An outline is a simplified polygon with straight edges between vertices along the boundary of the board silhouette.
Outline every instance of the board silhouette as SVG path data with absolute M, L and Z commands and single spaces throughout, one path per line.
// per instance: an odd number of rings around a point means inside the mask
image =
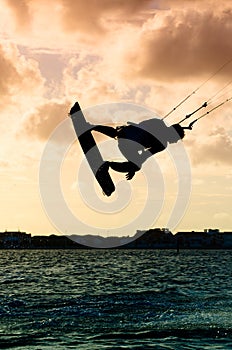
M 84 116 L 78 103 L 76 102 L 74 106 L 70 109 L 70 115 L 78 140 L 87 160 L 92 171 L 97 181 L 101 187 L 105 195 L 109 196 L 115 191 L 115 187 L 107 168 L 102 165 L 105 163 L 97 146 L 93 136 L 91 132 L 91 126 L 86 120 Z

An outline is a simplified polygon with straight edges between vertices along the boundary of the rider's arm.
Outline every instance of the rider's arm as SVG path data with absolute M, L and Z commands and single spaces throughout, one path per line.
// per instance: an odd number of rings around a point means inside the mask
M 117 131 L 113 127 L 102 125 L 95 125 L 90 129 L 98 132 L 99 132 L 108 136 L 114 138 L 117 136 Z

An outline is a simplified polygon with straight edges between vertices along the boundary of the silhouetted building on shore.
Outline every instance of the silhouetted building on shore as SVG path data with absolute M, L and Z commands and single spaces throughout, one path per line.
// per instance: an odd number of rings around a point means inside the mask
M 6 231 L 4 232 L 0 232 L 0 249 L 24 249 L 31 248 L 31 234 L 25 233 L 27 232 L 13 231 Z
M 154 228 L 146 231 L 137 231 L 133 237 L 107 237 L 92 235 L 74 235 L 70 236 L 56 235 L 53 234 L 49 236 L 41 235 L 32 236 L 26 232 L 14 231 L 10 231 L 0 232 L 0 249 L 91 249 L 91 245 L 94 247 L 105 248 L 112 247 L 118 249 L 232 249 L 232 232 L 221 232 L 217 229 L 206 229 L 203 231 L 185 231 L 174 234 L 169 230 L 167 229 Z
M 31 248 L 34 249 L 82 249 L 86 248 L 86 247 L 80 244 L 79 244 L 66 236 L 51 234 L 53 235 L 47 236 L 45 236 L 41 235 L 32 237 Z
M 188 231 L 178 232 L 175 234 L 173 234 L 167 229 L 154 228 L 146 231 L 135 240 L 125 245 L 124 248 L 141 249 L 232 249 L 232 232 L 221 232 L 217 229 L 206 229 L 203 231 Z
M 230 246 L 225 242 L 224 238 L 225 234 L 221 232 L 217 229 L 205 229 L 204 231 L 196 232 L 197 231 L 185 232 L 178 232 L 175 236 L 176 239 L 178 243 L 180 249 L 216 249 L 227 248 L 231 249 L 232 247 L 232 243 Z M 231 236 L 232 238 L 232 234 L 231 232 Z
M 122 248 L 139 249 L 174 249 L 176 248 L 176 244 L 175 235 L 171 234 L 173 233 L 167 229 L 154 228 L 147 231 L 137 231 L 136 235 L 138 235 L 138 238 L 123 246 L 122 247 Z

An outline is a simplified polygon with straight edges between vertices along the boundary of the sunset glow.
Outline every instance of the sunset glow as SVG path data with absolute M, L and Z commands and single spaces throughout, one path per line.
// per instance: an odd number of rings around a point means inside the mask
M 169 1 L 160 0 L 94 1 L 50 0 L 2 0 L 0 18 L 0 69 L 1 73 L 0 88 L 0 117 L 1 139 L 0 161 L 1 167 L 1 201 L 0 230 L 24 230 L 34 235 L 57 233 L 42 207 L 39 183 L 39 167 L 45 146 L 51 134 L 60 123 L 67 119 L 71 107 L 77 100 L 84 110 L 91 111 L 92 106 L 114 103 L 128 103 L 138 105 L 162 118 L 182 100 L 203 84 L 193 95 L 165 120 L 169 124 L 175 123 L 213 97 L 217 92 L 228 84 L 209 104 L 209 110 L 232 95 L 232 44 L 232 1 L 173 0 Z M 231 100 L 195 124 L 192 131 L 187 131 L 183 143 L 191 165 L 192 191 L 187 209 L 174 231 L 213 228 L 232 230 L 232 169 L 232 104 Z M 123 226 L 140 212 L 140 201 L 147 192 L 143 174 L 138 174 L 131 182 L 133 190 L 131 202 L 126 209 L 114 216 L 102 213 L 91 216 L 78 195 L 77 172 L 83 158 L 79 144 L 75 141 L 68 151 L 62 167 L 62 188 L 67 202 L 75 213 L 95 227 L 92 232 L 106 234 L 112 228 Z M 171 209 L 174 204 L 178 185 L 175 181 L 175 167 L 171 162 L 166 151 L 155 158 L 165 180 L 165 198 L 159 198 L 157 188 L 157 203 L 163 201 L 163 206 L 154 227 L 165 227 Z M 128 120 L 136 122 L 148 116 L 95 114 L 89 112 L 88 121 L 94 124 L 121 125 Z M 123 174 L 111 174 L 116 182 L 125 179 Z M 107 138 L 96 134 L 96 140 L 109 142 Z M 69 136 L 65 133 L 60 140 L 60 144 L 65 143 Z M 132 234 L 122 228 L 117 234 Z M 115 197 L 102 199 L 112 203 Z M 102 152 L 108 157 L 112 156 L 106 150 Z M 116 150 L 112 157 L 120 157 Z M 214 75 L 224 64 L 224 68 Z

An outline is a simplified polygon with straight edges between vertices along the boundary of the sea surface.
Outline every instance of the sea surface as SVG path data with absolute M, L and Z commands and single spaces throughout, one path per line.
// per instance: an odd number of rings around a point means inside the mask
M 211 349 L 232 349 L 232 251 L 182 251 L 177 255 L 174 250 L 113 250 L 0 250 L 0 349 L 30 350 L 49 349 L 89 349 L 93 350 L 110 349 Z

